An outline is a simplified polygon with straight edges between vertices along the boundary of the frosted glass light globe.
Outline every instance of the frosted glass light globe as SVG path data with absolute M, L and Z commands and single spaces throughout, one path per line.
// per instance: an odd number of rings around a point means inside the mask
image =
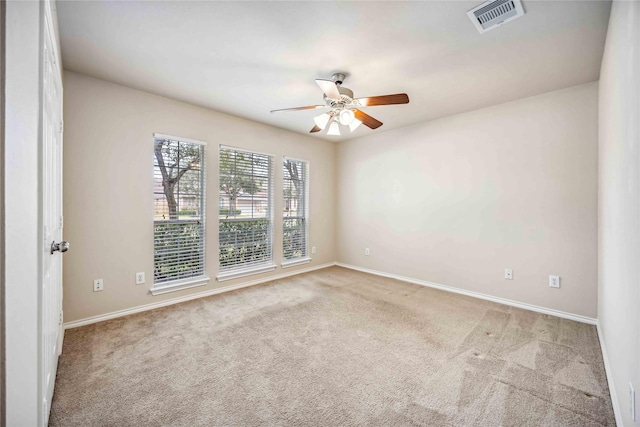
M 353 121 L 355 117 L 354 112 L 349 109 L 345 109 L 340 112 L 339 116 L 339 120 L 342 125 L 350 125 Z

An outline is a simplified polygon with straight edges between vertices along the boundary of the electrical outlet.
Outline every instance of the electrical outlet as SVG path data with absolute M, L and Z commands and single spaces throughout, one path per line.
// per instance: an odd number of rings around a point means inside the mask
M 370 255 L 370 250 L 369 248 L 365 248 L 365 255 L 368 256 Z
M 560 276 L 549 275 L 549 286 L 553 288 L 560 288 Z
M 137 285 L 146 283 L 145 282 L 145 273 L 143 272 L 140 272 L 136 273 L 136 283 Z
M 93 291 L 96 292 L 103 291 L 104 288 L 103 279 L 95 279 L 93 283 Z
M 629 396 L 630 410 L 630 414 L 632 421 L 636 422 L 636 418 L 635 397 L 635 391 L 633 386 L 631 382 L 629 384 Z
M 316 248 L 314 245 L 311 249 L 311 253 L 314 254 L 316 253 Z
M 506 268 L 505 271 L 504 275 L 505 279 L 510 280 L 514 279 L 513 278 L 513 270 L 509 268 Z

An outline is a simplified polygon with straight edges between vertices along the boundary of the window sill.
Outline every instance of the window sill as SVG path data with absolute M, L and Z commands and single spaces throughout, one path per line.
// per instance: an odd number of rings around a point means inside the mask
M 221 282 L 224 281 L 247 276 L 266 272 L 276 270 L 277 266 L 273 264 L 266 265 L 255 266 L 248 268 L 237 269 L 229 271 L 222 272 L 217 275 L 217 280 Z
M 312 258 L 308 257 L 303 257 L 305 258 L 299 258 L 282 262 L 281 265 L 282 268 L 287 268 L 296 266 L 304 264 L 311 262 Z
M 210 278 L 206 276 L 200 276 L 198 277 L 192 278 L 171 282 L 157 286 L 155 285 L 151 287 L 150 291 L 153 296 L 159 295 L 167 293 L 181 290 L 199 286 L 203 286 L 207 284 L 210 280 Z

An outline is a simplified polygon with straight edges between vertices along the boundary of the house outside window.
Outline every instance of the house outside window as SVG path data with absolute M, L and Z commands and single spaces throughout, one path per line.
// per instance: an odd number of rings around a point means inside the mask
M 220 206 L 219 211 L 219 271 L 218 280 L 224 280 L 276 269 L 273 263 L 273 171 L 274 160 L 273 156 L 232 147 L 220 146 L 219 173 L 220 180 L 219 189 Z
M 308 254 L 309 230 L 308 216 L 309 204 L 309 162 L 285 157 L 283 161 L 282 171 L 283 177 L 283 267 L 294 265 L 310 261 Z
M 206 282 L 205 270 L 205 146 L 204 142 L 154 133 L 154 176 L 153 183 L 154 205 L 154 284 L 151 292 L 165 289 L 198 284 Z

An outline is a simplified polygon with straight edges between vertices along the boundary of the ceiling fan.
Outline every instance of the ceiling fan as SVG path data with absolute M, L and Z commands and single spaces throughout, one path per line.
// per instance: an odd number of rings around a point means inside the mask
M 374 130 L 380 127 L 383 123 L 360 110 L 363 107 L 400 104 L 409 104 L 409 98 L 406 93 L 360 98 L 354 98 L 353 91 L 341 86 L 346 76 L 342 73 L 332 74 L 332 80 L 316 79 L 317 83 L 324 93 L 324 98 L 325 105 L 313 105 L 300 107 L 272 110 L 271 113 L 287 111 L 294 111 L 324 108 L 332 109 L 314 118 L 315 125 L 309 133 L 314 133 L 328 128 L 327 135 L 340 136 L 340 125 L 348 126 L 352 133 L 362 124 Z

